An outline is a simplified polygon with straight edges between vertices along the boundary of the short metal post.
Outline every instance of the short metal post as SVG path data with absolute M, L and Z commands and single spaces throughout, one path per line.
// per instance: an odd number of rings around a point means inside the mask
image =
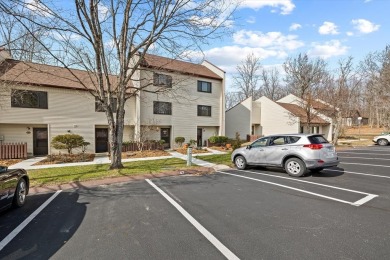
M 192 162 L 192 147 L 188 147 L 187 152 L 187 166 L 191 166 Z

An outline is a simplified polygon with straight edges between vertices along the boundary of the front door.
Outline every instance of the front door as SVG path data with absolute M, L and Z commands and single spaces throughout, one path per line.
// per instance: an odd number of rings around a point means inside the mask
M 161 128 L 161 137 L 160 139 L 165 141 L 164 144 L 164 149 L 169 149 L 170 147 L 170 128 Z
M 95 149 L 96 153 L 99 153 L 108 152 L 108 129 L 104 128 L 96 128 L 95 131 L 95 143 L 96 147 Z
M 202 128 L 197 128 L 197 147 L 201 147 L 203 146 L 202 143 L 203 139 L 202 141 L 202 135 L 203 131 Z
M 48 155 L 48 132 L 47 128 L 34 128 L 33 131 L 33 154 L 36 156 Z

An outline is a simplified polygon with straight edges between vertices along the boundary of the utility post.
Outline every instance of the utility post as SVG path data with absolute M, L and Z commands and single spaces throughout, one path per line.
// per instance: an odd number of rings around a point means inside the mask
M 192 147 L 189 146 L 187 149 L 187 166 L 191 166 L 192 162 Z
M 358 130 L 359 142 L 361 140 L 360 135 L 360 130 L 362 117 L 358 117 L 358 124 L 359 132 Z

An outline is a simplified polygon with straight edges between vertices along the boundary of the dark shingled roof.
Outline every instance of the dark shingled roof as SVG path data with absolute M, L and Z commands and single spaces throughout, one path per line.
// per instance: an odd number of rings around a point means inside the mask
M 295 116 L 300 118 L 300 123 L 307 123 L 308 121 L 307 114 L 306 116 L 306 111 L 301 107 L 297 105 L 293 104 L 277 102 L 276 103 L 281 106 Z M 311 123 L 316 124 L 328 124 L 330 123 L 326 121 L 318 116 L 314 115 L 313 116 L 311 119 Z
M 155 69 L 159 70 L 163 70 L 185 74 L 190 75 L 198 76 L 212 79 L 221 80 L 223 79 L 212 71 L 206 67 L 200 64 L 196 64 L 188 62 L 177 60 L 167 58 L 150 54 L 146 54 L 142 63 L 141 62 L 141 66 Z

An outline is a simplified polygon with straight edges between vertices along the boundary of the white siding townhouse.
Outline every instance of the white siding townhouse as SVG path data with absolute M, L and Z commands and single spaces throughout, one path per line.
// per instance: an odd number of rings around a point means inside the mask
M 0 142 L 6 143 L 19 142 L 27 142 L 28 155 L 44 155 L 58 152 L 50 146 L 50 141 L 57 135 L 69 133 L 79 134 L 87 141 L 91 143 L 86 151 L 91 153 L 108 152 L 108 129 L 106 117 L 92 95 L 75 79 L 72 73 L 76 74 L 87 85 L 93 85 L 87 71 L 73 69 L 71 74 L 66 68 L 14 60 L 4 51 L 0 51 L 0 135 Z M 147 55 L 142 63 L 141 69 L 137 72 L 132 84 L 153 84 L 147 89 L 166 87 L 170 90 L 159 94 L 143 92 L 127 101 L 125 105 L 125 118 L 124 141 L 138 140 L 147 127 L 154 130 L 149 131 L 147 139 L 152 140 L 165 140 L 167 148 L 175 146 L 174 139 L 179 136 L 184 136 L 187 142 L 194 138 L 200 147 L 211 135 L 225 135 L 224 105 L 225 72 L 205 60 L 202 64 L 196 64 L 175 60 L 153 55 Z M 111 80 L 116 80 L 114 75 Z
M 253 135 L 262 136 L 275 134 L 302 133 L 306 132 L 307 117 L 305 111 L 302 107 L 302 100 L 291 94 L 275 102 L 264 96 L 258 99 L 253 101 L 251 97 L 243 101 L 230 109 L 226 111 L 226 135 L 231 138 L 235 137 L 237 131 L 240 135 L 241 139 L 245 139 L 249 135 Z M 313 118 L 311 116 L 310 133 L 316 133 L 323 134 L 328 140 L 332 140 L 333 125 L 331 118 L 317 111 L 313 107 Z M 326 103 L 319 100 L 313 103 L 317 107 L 326 107 Z

